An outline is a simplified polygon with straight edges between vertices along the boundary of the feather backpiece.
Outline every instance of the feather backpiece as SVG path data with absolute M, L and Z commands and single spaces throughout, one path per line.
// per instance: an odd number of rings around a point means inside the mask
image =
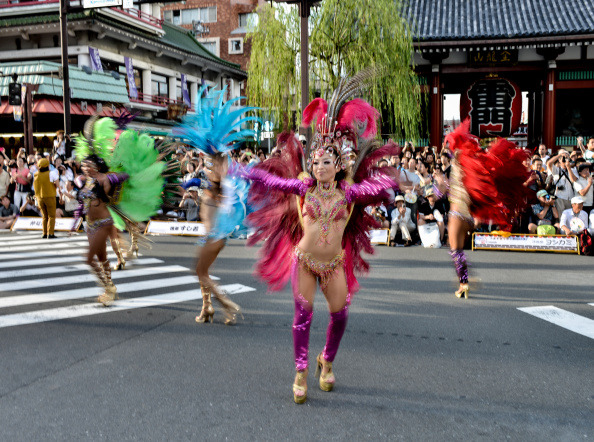
M 179 125 L 173 129 L 172 133 L 180 137 L 193 148 L 211 156 L 224 153 L 237 148 L 237 143 L 251 139 L 253 140 L 256 135 L 255 129 L 245 128 L 246 123 L 261 121 L 255 116 L 245 116 L 246 113 L 257 110 L 257 108 L 238 106 L 238 103 L 245 97 L 240 97 L 224 102 L 224 96 L 227 89 L 219 90 L 213 89 L 206 94 L 207 86 L 205 85 L 199 90 L 195 114 L 187 114 Z
M 529 178 L 530 172 L 523 163 L 527 157 L 526 153 L 508 140 L 500 138 L 493 142 L 486 151 L 482 150 L 476 137 L 469 132 L 470 122 L 466 120 L 444 139 L 456 157 L 462 171 L 462 181 L 471 201 L 470 211 L 474 217 L 484 222 L 492 222 L 499 225 L 501 230 L 510 230 L 514 219 L 528 202 L 531 190 L 523 185 Z

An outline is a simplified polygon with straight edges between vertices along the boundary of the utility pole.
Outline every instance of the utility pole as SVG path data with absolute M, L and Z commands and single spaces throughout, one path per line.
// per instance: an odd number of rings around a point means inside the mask
M 65 137 L 70 136 L 71 132 L 70 94 L 69 79 L 68 52 L 68 34 L 67 25 L 68 21 L 67 17 L 69 0 L 60 0 L 60 23 L 61 45 L 62 78 L 63 82 L 63 97 L 64 119 L 64 125 Z M 67 152 L 68 155 L 71 152 Z
M 276 2 L 281 3 L 297 4 L 300 12 L 300 52 L 301 64 L 300 68 L 301 78 L 301 107 L 303 111 L 309 102 L 309 33 L 308 26 L 311 6 L 317 5 L 320 0 L 275 0 Z M 306 157 L 309 155 L 309 147 L 311 139 L 311 128 L 300 128 L 299 132 L 306 137 L 307 142 L 305 150 Z

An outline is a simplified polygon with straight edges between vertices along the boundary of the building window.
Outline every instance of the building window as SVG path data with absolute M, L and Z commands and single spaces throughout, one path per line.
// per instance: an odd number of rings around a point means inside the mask
M 152 84 L 151 93 L 152 96 L 156 97 L 158 96 L 168 98 L 168 79 L 164 76 L 158 75 L 153 73 L 151 76 L 151 80 Z
M 189 9 L 164 11 L 164 15 L 163 16 L 164 20 L 172 23 L 176 25 L 190 25 L 194 22 L 211 23 L 217 23 L 217 9 L 216 5 L 211 7 L 197 8 Z
M 233 38 L 228 40 L 228 53 L 231 54 L 243 54 L 243 38 Z
M 210 52 L 218 57 L 220 56 L 220 50 L 219 46 L 220 38 L 216 37 L 217 38 L 199 38 L 198 41 Z
M 239 27 L 244 28 L 248 30 L 252 30 L 258 23 L 258 14 L 253 12 L 249 13 L 240 13 L 239 16 Z

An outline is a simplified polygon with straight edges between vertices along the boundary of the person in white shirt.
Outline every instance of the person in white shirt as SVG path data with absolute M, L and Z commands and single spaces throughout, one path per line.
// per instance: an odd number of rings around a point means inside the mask
M 571 207 L 570 201 L 574 194 L 573 187 L 569 175 L 568 169 L 570 168 L 569 163 L 569 153 L 563 149 L 559 149 L 559 153 L 556 155 L 549 158 L 546 164 L 548 172 L 555 185 L 555 190 L 553 194 L 556 198 L 555 204 L 559 213 L 561 213 Z
M 548 153 L 548 150 L 545 144 L 540 144 L 538 148 L 538 153 L 541 158 L 543 163 L 543 167 L 546 172 L 546 166 L 547 162 L 550 157 Z
M 584 210 L 583 212 L 583 198 L 579 196 L 571 198 L 571 204 L 572 208 L 564 211 L 561 216 L 560 225 L 562 231 L 567 235 L 578 234 L 588 227 L 588 216 Z
M 411 208 L 406 207 L 404 197 L 401 195 L 397 195 L 395 199 L 396 208 L 391 213 L 391 225 L 390 236 L 392 244 L 395 240 L 397 230 L 400 229 L 402 236 L 402 238 L 405 242 L 405 246 L 411 245 L 412 239 L 410 232 L 416 230 L 416 226 L 411 217 Z
M 66 143 L 64 139 L 64 132 L 59 130 L 56 134 L 56 139 L 54 140 L 54 144 L 53 151 L 54 153 L 63 157 L 66 155 Z
M 584 205 L 583 209 L 588 215 L 593 208 L 594 200 L 594 192 L 593 179 L 591 175 L 591 166 L 589 163 L 585 162 L 578 165 L 578 176 L 576 177 L 572 174 L 570 174 L 570 179 L 572 179 L 576 196 L 580 196 L 584 199 L 583 205 Z

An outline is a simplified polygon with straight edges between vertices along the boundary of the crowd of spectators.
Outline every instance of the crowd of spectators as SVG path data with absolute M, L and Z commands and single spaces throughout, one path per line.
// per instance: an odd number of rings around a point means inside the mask
M 525 185 L 533 191 L 534 197 L 525 212 L 520 215 L 514 228 L 515 233 L 564 234 L 579 234 L 584 231 L 594 232 L 594 189 L 593 182 L 594 138 L 589 138 L 585 146 L 579 137 L 577 148 L 570 152 L 561 148 L 553 154 L 542 143 L 525 163 L 532 173 Z M 400 190 L 395 192 L 392 204 L 368 209 L 384 228 L 390 229 L 390 245 L 423 245 L 427 247 L 439 247 L 447 242 L 447 220 L 449 205 L 446 195 L 437 195 L 434 190 L 449 179 L 451 170 L 451 153 L 446 149 L 439 150 L 434 147 L 416 147 L 406 142 L 399 155 L 383 159 L 379 165 L 388 165 L 398 168 L 400 175 Z M 0 209 L 0 228 L 8 228 L 17 215 L 40 216 L 39 208 L 35 203 L 32 184 L 38 161 L 45 155 L 50 161 L 50 179 L 57 187 L 57 206 L 56 217 L 71 216 L 77 205 L 77 190 L 83 185 L 80 165 L 72 158 L 66 158 L 65 142 L 62 135 L 57 134 L 52 153 L 27 155 L 24 149 L 19 150 L 16 158 L 10 158 L 0 149 L 2 164 L 0 171 L 0 195 L 2 202 Z M 191 221 L 200 221 L 200 203 L 203 190 L 197 187 L 190 187 L 160 216 Z M 179 182 L 186 182 L 194 178 L 206 178 L 204 155 L 180 145 L 174 155 L 180 169 Z M 268 157 L 263 151 L 246 148 L 233 152 L 233 160 L 244 164 L 264 161 Z M 498 226 L 477 223 L 474 228 L 478 231 L 498 230 Z
M 2 200 L 2 205 L 0 209 L 0 229 L 9 229 L 18 215 L 40 217 L 41 211 L 35 199 L 33 182 L 40 158 L 47 158 L 50 164 L 50 180 L 56 187 L 56 218 L 71 216 L 78 205 L 77 198 L 77 191 L 84 183 L 80 166 L 73 158 L 66 158 L 66 143 L 62 130 L 56 135 L 51 152 L 27 154 L 25 148 L 19 148 L 15 158 L 9 158 L 4 149 L 0 147 L 0 196 Z

